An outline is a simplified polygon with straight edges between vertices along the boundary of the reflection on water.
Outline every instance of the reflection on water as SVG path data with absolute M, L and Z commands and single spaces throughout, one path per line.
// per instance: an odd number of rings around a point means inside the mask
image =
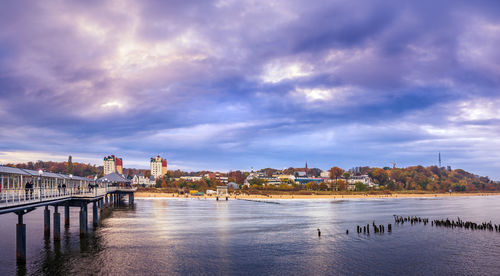
M 43 238 L 43 210 L 37 210 L 25 216 L 27 227 L 27 266 L 15 266 L 15 215 L 0 215 L 1 252 L 0 275 L 22 274 L 47 275 L 76 274 L 80 275 L 101 274 L 242 274 L 246 275 L 267 274 L 301 275 L 342 274 L 366 275 L 379 274 L 448 274 L 497 274 L 500 268 L 500 234 L 495 232 L 437 228 L 423 225 L 393 225 L 393 233 L 364 235 L 355 233 L 356 225 L 371 223 L 374 219 L 379 224 L 393 223 L 393 214 L 438 218 L 455 218 L 459 215 L 463 220 L 500 222 L 500 197 L 473 197 L 469 198 L 392 199 L 313 200 L 280 200 L 278 204 L 231 200 L 227 201 L 180 199 L 136 199 L 135 208 L 122 207 L 114 210 L 95 231 L 89 224 L 90 234 L 82 239 L 79 235 L 77 207 L 71 210 L 71 228 L 62 230 L 61 242 Z M 317 228 L 321 228 L 322 236 L 317 236 Z M 344 234 L 346 229 L 351 230 L 349 235 Z

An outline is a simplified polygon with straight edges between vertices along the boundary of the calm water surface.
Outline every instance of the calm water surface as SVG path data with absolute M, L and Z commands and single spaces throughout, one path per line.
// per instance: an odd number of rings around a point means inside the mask
M 124 207 L 114 210 L 95 231 L 89 225 L 89 238 L 79 238 L 78 209 L 72 208 L 71 229 L 63 230 L 60 244 L 43 238 L 43 209 L 40 208 L 24 216 L 27 227 L 27 263 L 25 267 L 15 265 L 15 226 L 18 218 L 12 214 L 0 215 L 0 275 L 30 274 L 35 275 L 63 275 L 67 274 L 90 275 L 176 274 L 207 275 L 375 275 L 500 275 L 500 233 L 494 232 L 438 228 L 421 225 L 393 226 L 393 233 L 364 235 L 355 233 L 356 225 L 370 223 L 374 220 L 379 224 L 393 223 L 393 214 L 421 216 L 431 218 L 455 218 L 459 215 L 463 220 L 500 222 L 500 196 L 484 197 L 407 199 L 335 200 L 275 200 L 281 204 L 271 204 L 235 200 L 225 201 L 186 199 L 137 199 L 134 208 Z M 318 238 L 316 228 L 321 228 L 322 236 Z M 350 230 L 349 236 L 344 232 Z

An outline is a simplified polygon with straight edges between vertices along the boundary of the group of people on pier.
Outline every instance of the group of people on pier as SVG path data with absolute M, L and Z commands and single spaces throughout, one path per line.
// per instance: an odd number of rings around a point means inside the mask
M 29 181 L 27 181 L 25 185 L 25 195 L 26 197 L 30 197 L 30 199 L 33 195 L 34 186 L 33 182 Z

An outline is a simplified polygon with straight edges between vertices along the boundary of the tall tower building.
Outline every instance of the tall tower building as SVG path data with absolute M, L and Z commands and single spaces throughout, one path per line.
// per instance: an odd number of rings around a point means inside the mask
M 117 173 L 122 174 L 123 172 L 123 163 L 122 159 L 117 157 L 113 155 L 109 155 L 111 156 L 104 157 L 104 175 L 106 175 L 117 172 Z
M 150 164 L 151 168 L 151 175 L 155 177 L 155 179 L 156 179 L 163 176 L 167 174 L 167 161 L 168 160 L 164 159 L 158 155 L 157 157 L 151 158 Z

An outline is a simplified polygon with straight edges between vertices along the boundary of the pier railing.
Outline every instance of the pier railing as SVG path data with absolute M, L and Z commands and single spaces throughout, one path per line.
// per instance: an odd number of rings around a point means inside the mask
M 45 188 L 39 189 L 35 188 L 23 189 L 5 189 L 0 192 L 0 208 L 23 205 L 33 203 L 43 202 L 75 197 L 78 198 L 99 197 L 115 191 L 133 192 L 137 189 L 121 188 L 112 186 L 114 187 L 103 187 L 83 189 L 79 189 L 78 187 L 72 188 Z

